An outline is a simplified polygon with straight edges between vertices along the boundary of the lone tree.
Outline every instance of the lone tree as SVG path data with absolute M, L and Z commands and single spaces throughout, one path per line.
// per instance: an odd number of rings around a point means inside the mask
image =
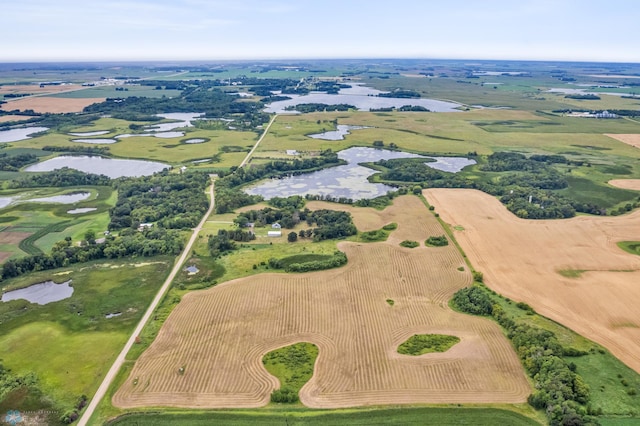
M 298 238 L 298 234 L 297 233 L 292 231 L 288 235 L 288 242 L 296 242 Z

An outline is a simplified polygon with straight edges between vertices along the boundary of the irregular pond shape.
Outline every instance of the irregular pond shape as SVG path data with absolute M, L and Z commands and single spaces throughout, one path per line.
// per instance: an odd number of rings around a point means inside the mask
M 97 210 L 97 208 L 75 208 L 77 209 L 68 210 L 67 213 L 70 214 L 81 214 L 86 213 Z
M 86 137 L 103 135 L 107 134 L 111 131 L 106 130 L 102 130 L 100 131 L 80 132 L 69 132 L 68 134 L 72 136 Z
M 22 128 L 0 131 L 0 143 L 16 142 L 22 140 L 30 139 L 32 134 L 43 132 L 50 129 L 46 127 L 29 127 L 27 128 Z
M 206 140 L 201 138 L 192 138 L 194 139 L 190 139 L 183 141 L 183 143 L 188 144 L 198 144 L 206 142 Z
M 90 192 L 78 192 L 80 193 L 66 194 L 47 197 L 30 199 L 24 201 L 33 202 L 52 203 L 71 204 L 88 199 L 90 196 Z
M 111 178 L 125 177 L 135 177 L 151 175 L 156 172 L 161 171 L 171 167 L 165 164 L 157 162 L 138 160 L 113 159 L 96 156 L 60 156 L 29 166 L 24 170 L 28 172 L 45 172 L 67 167 L 88 173 L 103 174 Z
M 476 164 L 475 160 L 462 157 L 427 157 L 437 160 L 434 162 L 430 162 L 424 163 L 430 167 L 442 171 L 454 173 L 460 172 L 463 168 L 467 166 Z
M 287 177 L 280 179 L 271 179 L 249 188 L 245 192 L 254 195 L 261 195 L 267 199 L 274 197 L 283 197 L 308 194 L 350 198 L 356 200 L 364 198 L 375 198 L 395 189 L 387 185 L 368 182 L 367 177 L 375 173 L 375 170 L 358 165 L 358 163 L 378 161 L 382 159 L 405 158 L 421 158 L 418 154 L 361 147 L 355 147 L 338 152 L 338 157 L 344 160 L 349 164 L 300 175 Z
M 341 125 L 337 125 L 337 130 L 324 132 L 325 133 L 311 134 L 306 136 L 316 139 L 329 140 L 344 140 L 344 136 L 350 134 L 350 130 L 357 130 L 371 128 L 367 126 Z
M 28 287 L 7 292 L 2 295 L 1 301 L 6 302 L 14 300 L 23 299 L 40 305 L 44 305 L 69 298 L 73 293 L 74 289 L 70 286 L 71 280 L 70 280 L 60 284 L 57 284 L 52 281 L 48 281 L 41 283 L 32 285 Z
M 353 105 L 359 110 L 363 110 L 367 111 L 372 109 L 389 108 L 399 108 L 405 105 L 422 106 L 434 112 L 456 112 L 460 104 L 444 101 L 422 98 L 397 98 L 379 97 L 378 95 L 383 92 L 357 84 L 353 84 L 351 88 L 340 89 L 339 94 L 329 94 L 322 92 L 312 92 L 306 95 L 287 94 L 291 99 L 273 102 L 266 105 L 264 112 L 282 114 L 288 113 L 292 114 L 299 113 L 294 110 L 286 110 L 287 107 L 293 107 L 299 104 L 308 103 L 319 103 L 331 105 L 340 104 L 346 104 Z
M 112 313 L 105 315 L 106 320 L 107 319 L 110 319 L 122 315 L 122 312 L 115 312 L 117 313 Z
M 363 147 L 354 147 L 339 152 L 338 157 L 348 162 L 348 164 L 299 175 L 267 180 L 247 188 L 246 192 L 252 195 L 262 195 L 266 200 L 275 197 L 285 197 L 293 195 L 303 195 L 307 194 L 349 198 L 355 200 L 366 198 L 374 198 L 396 189 L 388 185 L 368 182 L 367 178 L 378 172 L 358 164 L 399 158 L 434 158 L 436 162 L 424 163 L 435 169 L 450 172 L 456 172 L 467 166 L 476 162 L 463 157 L 432 157 L 399 151 L 393 151 Z

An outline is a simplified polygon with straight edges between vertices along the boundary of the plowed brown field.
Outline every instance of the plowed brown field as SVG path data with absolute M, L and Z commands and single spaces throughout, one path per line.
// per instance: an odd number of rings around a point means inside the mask
M 613 186 L 616 187 L 624 189 L 636 190 L 640 191 L 640 179 L 616 179 L 614 180 L 610 180 L 608 183 Z
M 528 303 L 540 313 L 607 347 L 612 353 L 636 371 L 640 373 L 640 257 L 624 252 L 615 243 L 623 240 L 640 241 L 640 211 L 617 217 L 599 217 L 581 216 L 565 220 L 522 220 L 510 213 L 496 198 L 476 190 L 442 189 L 429 189 L 423 193 L 448 224 L 462 226 L 464 230 L 455 232 L 455 236 L 475 267 L 483 272 L 488 286 L 507 297 Z M 571 271 L 580 276 L 568 279 L 558 272 Z
M 604 135 L 610 137 L 627 144 L 631 145 L 635 147 L 640 148 L 640 134 L 606 134 Z
M 81 112 L 83 108 L 94 103 L 104 102 L 105 98 L 60 98 L 44 96 L 32 96 L 11 101 L 3 104 L 0 108 L 6 111 L 18 110 L 23 111 L 29 109 L 39 113 L 60 113 Z
M 320 349 L 313 377 L 301 390 L 301 401 L 309 407 L 330 408 L 377 404 L 490 402 L 523 402 L 531 391 L 515 352 L 497 325 L 489 320 L 453 312 L 446 304 L 456 290 L 470 284 L 470 273 L 456 270 L 465 263 L 454 246 L 408 249 L 400 247 L 396 242 L 408 238 L 423 242 L 428 236 L 443 233 L 442 228 L 417 197 L 408 196 L 395 199 L 395 205 L 380 213 L 372 209 L 354 209 L 355 223 L 360 223 L 359 211 L 369 218 L 378 213 L 380 223 L 397 222 L 399 226 L 388 242 L 364 244 L 342 242 L 339 246 L 347 254 L 349 261 L 345 267 L 333 270 L 302 274 L 263 274 L 231 281 L 207 290 L 187 294 L 170 315 L 152 345 L 140 356 L 127 380 L 113 397 L 113 405 L 124 408 L 154 406 L 205 407 L 258 407 L 268 403 L 270 393 L 280 385 L 262 366 L 261 359 L 264 354 L 279 347 L 302 341 L 315 343 Z M 462 341 L 446 352 L 426 354 L 416 357 L 397 354 L 397 346 L 416 332 L 457 335 Z M 394 299 L 395 305 L 390 306 L 385 299 Z

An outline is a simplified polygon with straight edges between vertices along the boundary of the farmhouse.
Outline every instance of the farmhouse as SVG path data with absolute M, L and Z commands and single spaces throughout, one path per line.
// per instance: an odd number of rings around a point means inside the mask
M 272 226 L 273 229 L 281 229 L 281 225 L 280 224 L 276 222 L 277 223 L 273 223 Z

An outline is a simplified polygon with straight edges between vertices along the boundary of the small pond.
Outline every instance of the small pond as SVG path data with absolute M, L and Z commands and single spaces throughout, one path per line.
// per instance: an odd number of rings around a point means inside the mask
M 81 132 L 73 132 L 67 133 L 72 136 L 85 137 L 97 136 L 107 134 L 111 131 L 105 130 L 100 130 L 102 131 Z
M 400 158 L 418 158 L 433 159 L 437 161 L 425 163 L 429 166 L 436 169 L 449 172 L 457 172 L 468 165 L 476 162 L 463 157 L 430 157 L 399 151 L 393 151 L 363 147 L 354 147 L 339 152 L 338 157 L 348 162 L 349 164 L 300 175 L 268 180 L 247 188 L 246 192 L 253 195 L 262 195 L 266 200 L 274 197 L 287 197 L 293 195 L 303 195 L 308 194 L 350 198 L 354 200 L 366 198 L 374 198 L 396 189 L 388 185 L 370 182 L 366 179 L 377 171 L 358 164 L 363 163 Z
M 0 208 L 3 208 L 11 204 L 15 199 L 15 197 L 0 197 Z
M 147 126 L 145 126 L 145 129 L 152 132 L 168 132 L 173 130 L 173 129 L 185 127 L 193 127 L 192 121 L 196 120 L 203 116 L 203 113 L 166 113 L 164 114 L 157 114 L 157 116 L 174 121 L 169 123 L 163 123 Z
M 106 320 L 107 319 L 110 319 L 122 315 L 122 312 L 115 312 L 117 313 L 112 313 L 105 315 Z
M 198 273 L 199 271 L 199 270 L 195 265 L 191 265 L 185 268 L 189 275 L 193 275 Z
M 344 140 L 344 137 L 349 134 L 351 130 L 357 130 L 371 128 L 367 126 L 341 125 L 337 125 L 337 130 L 316 134 L 310 134 L 306 136 L 316 139 L 329 140 L 335 141 L 340 140 Z
M 357 109 L 367 111 L 371 109 L 390 108 L 398 108 L 405 105 L 422 106 L 434 112 L 456 112 L 460 104 L 456 103 L 424 98 L 415 99 L 399 98 L 379 97 L 378 95 L 383 92 L 358 84 L 350 83 L 354 86 L 350 88 L 341 89 L 337 94 L 329 94 L 322 92 L 312 92 L 306 95 L 287 94 L 291 99 L 273 102 L 266 105 L 264 111 L 268 113 L 275 113 L 279 114 L 290 113 L 297 113 L 297 111 L 286 110 L 287 107 L 294 106 L 305 103 L 321 103 L 330 105 L 339 104 L 345 104 L 354 105 Z
M 434 162 L 430 162 L 424 163 L 430 167 L 442 171 L 454 173 L 460 172 L 463 168 L 467 166 L 476 164 L 475 160 L 462 157 L 427 157 L 437 160 Z
M 70 214 L 81 214 L 91 212 L 97 210 L 97 208 L 75 208 L 77 209 L 68 210 L 67 213 Z
M 188 144 L 198 144 L 206 142 L 206 140 L 201 138 L 193 138 L 191 139 L 190 139 L 183 141 L 183 143 Z
M 52 203 L 71 204 L 88 199 L 90 196 L 90 192 L 80 192 L 78 193 L 68 194 L 39 198 L 30 199 L 24 201 L 31 202 Z
M 170 132 L 162 132 L 156 133 L 152 136 L 154 136 L 158 138 L 172 138 L 181 137 L 185 135 L 184 132 L 174 131 Z
M 52 281 L 48 281 L 41 283 L 32 285 L 28 287 L 7 292 L 2 295 L 1 301 L 6 302 L 14 300 L 23 299 L 29 302 L 44 305 L 69 298 L 73 293 L 74 289 L 70 286 L 71 280 L 70 280 L 60 284 L 57 284 Z
M 96 144 L 112 144 L 117 142 L 117 140 L 108 138 L 93 138 L 91 139 L 72 139 L 71 142 L 81 143 Z
M 29 127 L 27 128 L 23 128 L 15 129 L 0 131 L 0 143 L 16 142 L 21 140 L 30 139 L 30 135 L 35 133 L 44 132 L 50 129 L 46 127 Z
M 157 162 L 138 160 L 113 159 L 96 156 L 60 156 L 29 166 L 24 170 L 28 172 L 45 172 L 67 167 L 88 173 L 103 174 L 111 178 L 148 176 L 170 167 L 165 164 Z

